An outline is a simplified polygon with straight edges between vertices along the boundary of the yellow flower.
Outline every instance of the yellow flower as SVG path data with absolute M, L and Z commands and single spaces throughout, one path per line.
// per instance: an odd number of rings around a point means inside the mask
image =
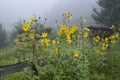
M 35 34 L 34 33 L 30 33 L 29 36 L 30 39 L 34 39 L 35 38 Z
M 55 50 L 56 55 L 60 54 L 59 53 L 59 49 L 57 47 Z
M 45 38 L 40 40 L 40 44 L 43 46 L 49 46 L 50 39 Z
M 108 44 L 104 43 L 102 45 L 102 50 L 106 50 L 104 49 L 108 48 Z
M 64 23 L 61 27 L 61 28 L 58 33 L 59 37 L 60 36 L 65 32 L 66 32 L 67 28 L 65 24 Z
M 72 41 L 70 36 L 67 35 L 66 38 L 67 41 L 70 45 Z
M 86 39 L 89 35 L 88 32 L 84 32 L 84 36 Z
M 96 53 L 101 54 L 103 54 L 100 50 L 96 50 Z
M 72 19 L 72 15 L 70 13 L 68 16 L 69 21 L 70 20 Z
M 36 20 L 34 18 L 30 18 L 30 22 L 32 23 Z
M 74 52 L 74 56 L 77 57 L 79 56 L 79 54 L 77 50 L 75 51 Z
M 67 41 L 70 45 L 72 42 L 72 40 L 71 39 L 67 39 Z
M 110 39 L 114 39 L 115 37 L 116 36 L 112 35 L 108 38 Z
M 49 46 L 50 39 L 45 38 L 44 41 L 46 46 Z
M 78 26 L 77 25 L 73 25 L 70 29 L 69 27 L 69 31 L 71 34 L 75 34 L 74 33 L 78 28 Z
M 64 31 L 67 29 L 66 24 L 64 24 L 61 26 L 61 30 Z
M 111 29 L 115 28 L 115 25 L 113 25 L 109 28 Z
M 56 40 L 52 40 L 52 43 L 55 44 L 58 42 Z
M 42 35 L 43 38 L 45 38 L 49 35 L 45 32 L 43 32 Z
M 64 33 L 63 32 L 61 29 L 58 33 L 59 37 L 60 36 Z
M 119 37 L 119 33 L 117 32 L 115 35 L 116 39 L 117 38 Z
M 116 44 L 116 41 L 115 40 L 111 40 L 112 45 L 113 44 Z
M 97 38 L 93 37 L 93 39 L 95 42 L 99 42 L 99 40 Z
M 109 38 L 106 37 L 105 40 L 106 43 L 108 43 Z
M 96 42 L 99 42 L 100 41 L 100 37 L 98 36 L 94 37 L 93 36 L 93 40 Z
M 64 14 L 66 17 L 68 14 L 68 12 L 65 11 Z
M 17 37 L 15 40 L 15 43 L 18 43 L 19 41 L 19 39 Z
M 65 11 L 63 15 L 70 20 L 72 19 L 72 15 L 69 13 Z
M 65 30 L 65 34 L 66 36 L 70 36 L 72 34 L 70 30 L 68 28 Z
M 31 28 L 30 24 L 26 23 L 28 24 L 24 24 L 22 27 L 22 30 L 27 31 Z
M 72 34 L 72 38 L 75 38 L 77 36 L 73 35 Z
M 83 30 L 90 31 L 90 29 L 86 27 L 87 28 L 83 28 L 85 29 Z
M 88 21 L 84 18 L 83 20 L 82 18 L 82 22 L 85 23 Z

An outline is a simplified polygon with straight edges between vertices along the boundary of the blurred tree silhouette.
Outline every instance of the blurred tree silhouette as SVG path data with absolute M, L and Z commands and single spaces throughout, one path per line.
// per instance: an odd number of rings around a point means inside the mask
M 7 45 L 7 33 L 3 28 L 2 24 L 0 22 L 0 48 L 1 48 Z
M 109 27 L 114 24 L 116 26 L 120 26 L 119 22 L 120 24 L 120 0 L 99 0 L 98 3 L 98 4 L 101 8 L 99 12 L 96 8 L 93 9 L 94 13 L 92 16 L 94 20 L 102 25 L 107 26 L 105 27 Z
M 20 34 L 22 30 L 21 27 L 23 25 L 22 21 L 18 21 L 20 22 L 17 22 L 15 26 L 14 25 L 14 29 L 10 32 L 10 40 L 13 41 L 14 41 L 14 40 L 17 36 L 18 35 Z

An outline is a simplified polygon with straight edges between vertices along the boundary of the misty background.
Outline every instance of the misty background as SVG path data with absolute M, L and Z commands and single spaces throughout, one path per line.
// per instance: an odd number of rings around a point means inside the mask
M 71 22 L 75 24 L 79 22 L 81 16 L 85 18 L 87 18 L 88 22 L 88 24 L 93 24 L 94 22 L 91 16 L 93 12 L 93 8 L 97 8 L 98 7 L 97 5 L 97 1 L 99 0 L 0 0 L 0 23 L 2 23 L 5 29 L 9 30 L 13 28 L 16 22 L 19 22 L 17 21 L 25 19 L 29 20 L 29 18 L 34 17 L 41 17 L 41 20 L 44 20 L 44 18 L 48 18 L 47 19 L 46 25 L 51 26 L 51 27 L 55 25 L 55 21 L 58 20 L 58 22 L 62 22 L 62 15 L 64 11 L 70 12 L 73 16 L 73 18 Z

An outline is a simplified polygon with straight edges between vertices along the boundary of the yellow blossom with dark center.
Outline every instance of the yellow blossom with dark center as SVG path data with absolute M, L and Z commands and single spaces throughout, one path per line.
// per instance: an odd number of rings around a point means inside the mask
M 115 27 L 115 25 L 113 25 L 109 28 L 112 29 L 116 28 Z
M 65 18 L 68 18 L 66 19 L 71 20 L 72 18 L 72 14 L 70 14 L 70 13 L 65 11 L 63 14 Z
M 99 40 L 95 37 L 93 37 L 93 39 L 95 42 L 99 42 Z
M 22 28 L 23 31 L 27 31 L 31 28 L 30 24 L 27 23 L 23 25 Z
M 43 39 L 44 37 L 45 39 L 48 35 L 48 33 L 44 32 L 42 34 Z
M 99 42 L 100 41 L 100 37 L 98 36 L 94 37 L 93 36 L 93 40 L 96 42 Z
M 102 46 L 102 50 L 104 50 L 108 48 L 108 44 L 107 43 L 103 43 Z
M 36 18 L 30 18 L 30 22 L 33 23 L 34 23 L 35 19 Z
M 110 39 L 114 39 L 115 37 L 116 36 L 112 35 L 108 38 Z
M 72 15 L 70 13 L 68 16 L 69 21 L 70 20 L 72 19 Z
M 61 30 L 64 31 L 67 29 L 66 23 L 65 25 L 64 23 L 61 27 Z

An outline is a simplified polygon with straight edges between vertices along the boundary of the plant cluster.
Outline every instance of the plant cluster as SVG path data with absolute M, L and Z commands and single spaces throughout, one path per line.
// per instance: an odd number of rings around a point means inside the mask
M 84 27 L 84 24 L 86 24 L 87 20 L 82 18 L 81 19 L 80 25 L 76 25 L 68 26 L 67 23 L 62 24 L 61 27 L 58 32 L 58 36 L 56 38 L 52 39 L 49 38 L 51 35 L 46 32 L 41 32 L 41 34 L 37 33 L 37 27 L 35 27 L 36 22 L 35 24 L 36 19 L 32 18 L 31 17 L 30 21 L 24 23 L 22 27 L 23 33 L 22 33 L 16 37 L 15 41 L 16 45 L 16 56 L 18 59 L 18 61 L 27 61 L 28 63 L 32 63 L 32 67 L 28 67 L 24 69 L 24 74 L 23 79 L 32 80 L 111 80 L 114 78 L 108 75 L 112 73 L 113 69 L 110 69 L 109 61 L 107 56 L 110 55 L 109 52 L 112 48 L 113 50 L 115 45 L 119 43 L 119 32 L 115 31 L 116 32 L 112 35 L 108 37 L 102 38 L 98 35 L 94 36 L 92 39 L 92 44 L 89 37 L 91 35 L 92 35 L 90 31 L 91 30 L 86 27 Z M 72 19 L 72 15 L 68 12 L 64 12 L 65 20 L 69 20 Z M 113 26 L 109 28 L 112 29 L 116 29 Z

